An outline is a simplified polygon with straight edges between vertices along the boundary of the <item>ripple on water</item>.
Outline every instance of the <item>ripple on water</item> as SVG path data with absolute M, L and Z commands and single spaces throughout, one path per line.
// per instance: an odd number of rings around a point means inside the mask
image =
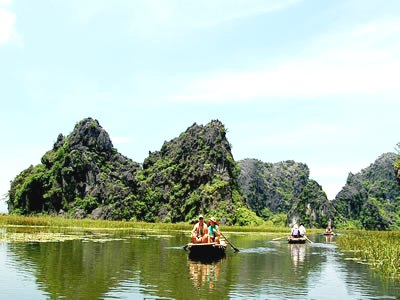
M 250 253 L 263 254 L 267 253 L 276 252 L 276 249 L 265 247 L 257 247 L 255 248 L 251 248 L 241 249 L 240 252 L 243 253 Z

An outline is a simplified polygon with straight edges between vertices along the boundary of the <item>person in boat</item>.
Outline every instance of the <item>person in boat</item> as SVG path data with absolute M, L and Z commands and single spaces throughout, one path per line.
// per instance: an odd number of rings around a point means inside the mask
M 332 232 L 332 230 L 330 226 L 327 226 L 325 230 L 326 235 L 327 234 L 331 234 Z
M 298 229 L 298 224 L 296 224 L 298 223 L 294 224 L 291 231 L 291 235 L 296 238 L 299 238 L 300 236 L 299 227 Z
M 304 237 L 306 233 L 306 227 L 305 229 L 304 224 L 301 223 L 299 227 L 299 233 L 300 237 Z
M 194 226 L 191 233 L 191 237 L 192 243 L 196 244 L 201 243 L 207 243 L 208 241 L 208 230 L 207 226 L 204 222 L 204 218 L 203 215 L 200 214 L 199 216 L 199 220 Z
M 208 243 L 210 243 L 214 242 L 219 244 L 220 242 L 220 235 L 218 223 L 215 217 L 211 217 L 208 223 Z

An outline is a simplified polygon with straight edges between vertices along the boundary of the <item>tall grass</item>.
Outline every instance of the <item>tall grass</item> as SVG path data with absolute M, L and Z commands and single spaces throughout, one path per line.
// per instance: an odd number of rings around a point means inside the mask
M 76 219 L 53 216 L 30 216 L 8 215 L 0 215 L 0 225 L 17 226 L 33 226 L 56 227 L 85 228 L 96 229 L 147 229 L 170 230 L 191 230 L 194 224 L 184 223 L 151 223 L 127 221 L 113 221 L 103 220 L 81 219 Z M 268 225 L 246 226 L 229 226 L 221 225 L 221 231 L 228 232 L 258 232 L 281 233 L 287 233 L 291 231 L 287 227 Z
M 355 257 L 367 262 L 369 264 L 376 270 L 385 274 L 386 276 L 400 278 L 400 232 L 398 231 L 393 232 L 369 231 L 352 231 L 345 235 L 339 236 L 338 235 L 337 242 L 338 247 L 343 251 L 353 251 Z
M 136 222 L 118 221 L 83 219 L 76 219 L 53 216 L 30 216 L 8 215 L 0 215 L 0 225 L 19 226 L 33 226 L 56 227 L 79 228 L 102 229 L 134 229 L 138 228 L 145 229 L 155 229 L 178 230 L 185 230 L 191 228 L 191 224 L 177 223 L 173 224 L 163 223 L 154 223 Z

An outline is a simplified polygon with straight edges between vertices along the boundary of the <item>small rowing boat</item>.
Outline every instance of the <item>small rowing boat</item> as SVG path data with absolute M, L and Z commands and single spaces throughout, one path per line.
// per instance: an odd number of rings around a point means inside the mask
M 289 244 L 302 244 L 306 243 L 307 239 L 304 237 L 299 237 L 299 238 L 291 236 L 287 236 L 289 237 L 287 239 Z
M 327 236 L 332 236 L 337 235 L 333 232 L 325 232 L 324 235 Z
M 190 243 L 183 247 L 189 251 L 189 256 L 190 258 L 205 259 L 217 259 L 221 258 L 225 256 L 225 251 L 227 247 L 227 244 L 223 241 L 222 240 L 220 244 L 214 243 L 202 243 L 196 244 Z

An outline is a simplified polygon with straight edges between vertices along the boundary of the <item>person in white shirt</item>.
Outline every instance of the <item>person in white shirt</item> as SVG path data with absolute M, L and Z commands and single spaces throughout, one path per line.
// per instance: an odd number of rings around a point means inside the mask
M 305 234 L 306 232 L 306 230 L 303 224 L 300 224 L 299 229 L 299 233 L 302 238 Z
M 299 236 L 299 229 L 297 224 L 294 224 L 293 228 L 292 226 L 291 234 L 292 236 L 298 238 Z

